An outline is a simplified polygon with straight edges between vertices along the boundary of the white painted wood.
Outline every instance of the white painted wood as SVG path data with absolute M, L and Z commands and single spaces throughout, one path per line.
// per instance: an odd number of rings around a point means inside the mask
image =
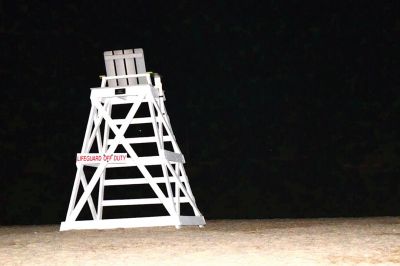
M 139 48 L 135 49 L 134 48 L 134 53 L 138 54 L 142 54 L 143 56 L 136 58 L 135 59 L 136 65 L 136 69 L 138 74 L 146 73 L 145 61 L 144 56 L 143 49 Z M 144 77 L 140 77 L 138 78 L 139 84 L 148 84 L 147 79 L 143 78 Z
M 71 221 L 75 221 L 80 212 L 91 193 L 93 189 L 105 168 L 108 163 L 105 162 L 100 163 L 88 185 L 74 209 L 69 217 L 66 218 Z M 126 124 L 121 125 L 121 128 L 112 128 L 116 136 L 116 139 L 122 139 L 123 135 L 127 128 L 129 124 L 125 123 Z M 92 103 L 96 108 L 99 113 L 106 118 L 111 120 L 108 115 L 103 109 L 103 107 L 100 102 L 96 101 L 95 99 L 91 99 Z M 138 104 L 132 106 L 132 107 L 128 113 L 126 120 L 132 119 L 138 109 L 140 105 L 140 101 Z M 115 142 L 114 144 L 109 147 L 106 154 L 108 155 L 114 152 L 119 143 Z M 110 128 L 112 126 L 108 120 Z
M 95 105 L 99 112 L 103 114 L 105 120 L 109 123 L 110 127 L 114 132 L 116 136 L 115 140 L 120 139 L 120 144 L 122 144 L 125 149 L 132 159 L 138 161 L 138 156 L 132 148 L 129 143 L 127 143 L 123 136 L 130 122 L 127 122 L 119 128 L 114 124 L 110 116 L 105 113 L 100 103 L 92 100 L 92 103 Z M 163 203 L 170 215 L 174 215 L 174 211 L 168 203 L 166 197 L 158 186 L 152 179 L 152 177 L 144 165 L 138 163 L 137 166 L 143 175 L 149 182 L 149 184 L 153 190 Z M 114 152 L 115 148 L 117 148 L 113 146 L 119 143 L 115 142 L 109 149 L 111 149 L 110 153 Z M 127 120 L 132 119 L 128 112 Z M 134 112 L 136 113 L 137 108 Z M 140 104 L 140 102 L 137 103 Z M 113 149 L 110 148 L 113 147 Z
M 120 59 L 116 59 L 114 60 L 116 71 L 116 75 L 119 76 L 123 76 L 127 74 L 125 68 L 125 59 L 121 58 Z M 126 86 L 127 84 L 127 79 L 125 78 L 119 78 L 121 79 L 117 79 L 118 86 Z M 114 55 L 123 55 L 123 51 L 121 50 L 115 50 L 114 53 Z
M 182 178 L 181 176 L 181 180 L 187 184 L 189 184 L 188 176 L 187 175 L 182 163 L 178 163 L 178 166 L 181 172 Z M 195 201 L 195 198 L 192 192 L 190 185 L 186 186 L 188 192 L 191 198 Z
M 153 120 L 149 117 L 144 117 L 142 118 L 133 118 L 130 122 L 130 124 L 136 124 L 151 123 L 152 121 Z M 123 119 L 113 119 L 113 121 L 114 121 L 116 125 L 121 125 L 123 121 Z
M 168 226 L 173 226 L 177 225 L 177 220 L 170 216 L 158 216 L 156 217 L 133 218 L 111 219 L 107 219 L 96 221 L 89 220 L 69 222 L 65 222 L 61 223 L 60 231 L 72 230 L 73 229 L 77 230 L 90 229 L 102 229 L 125 228 L 145 227 Z M 203 216 L 180 216 L 178 223 L 180 225 L 204 225 L 205 221 Z
M 112 51 L 106 51 L 105 53 L 104 51 L 105 65 L 107 76 L 114 76 L 116 75 L 114 61 L 112 60 L 106 60 L 107 57 L 112 55 L 113 54 Z M 116 80 L 108 80 L 108 86 L 112 87 L 117 86 L 117 84 Z
M 141 118 L 135 118 L 130 121 L 130 124 L 139 124 L 148 123 L 152 123 L 152 118 L 150 117 L 143 117 Z M 119 125 L 122 123 L 123 119 L 113 119 L 116 124 Z M 157 122 L 161 122 L 161 119 L 158 117 L 156 117 Z
M 84 153 L 88 153 L 90 150 L 90 149 L 92 146 L 95 139 L 96 137 L 98 140 L 99 134 L 99 128 L 103 119 L 102 115 L 99 115 L 96 110 L 94 116 L 94 127 L 91 134 L 86 143 L 86 147 L 85 148 L 86 152 Z M 107 107 L 107 105 L 104 106 Z
M 75 205 L 77 195 L 80 183 L 80 179 L 81 173 L 83 170 L 83 166 L 77 166 L 77 170 L 74 183 L 73 188 L 70 199 L 67 215 L 68 216 L 70 215 Z M 90 112 L 86 129 L 83 143 L 81 151 L 82 153 L 86 151 L 85 149 L 87 140 L 88 139 L 90 135 L 93 122 L 93 118 L 96 110 L 92 105 Z
M 183 193 L 189 200 L 189 202 L 191 205 L 196 215 L 196 216 L 200 216 L 201 214 L 196 205 L 194 198 L 192 198 L 190 194 L 189 195 L 185 187 L 181 181 L 180 182 L 180 177 L 178 176 L 177 175 L 169 162 L 167 160 L 167 166 L 168 168 L 172 173 L 176 179 L 176 185 L 177 183 L 180 189 Z
M 114 80 L 117 79 L 118 81 L 118 85 L 121 86 L 130 85 L 134 85 L 138 84 L 137 77 L 124 77 L 122 76 L 129 75 L 142 74 L 138 75 L 140 84 L 150 84 L 150 79 L 149 75 L 144 75 L 146 72 L 143 50 L 141 49 L 134 49 L 139 51 L 135 52 L 131 49 L 127 49 L 123 50 L 108 51 L 104 53 L 104 58 L 105 60 L 107 77 L 102 77 L 103 80 L 108 80 L 109 87 L 113 87 L 117 86 L 117 82 Z M 128 80 L 124 79 L 128 78 Z
M 174 226 L 179 229 L 181 225 L 196 225 L 203 226 L 206 222 L 197 207 L 183 165 L 185 161 L 174 136 L 169 118 L 164 105 L 165 96 L 159 76 L 155 74 L 155 85 L 151 85 L 150 73 L 146 73 L 143 49 L 128 49 L 124 50 L 109 51 L 104 53 L 107 76 L 102 78 L 101 87 L 97 88 L 91 88 L 91 100 L 92 106 L 89 117 L 81 153 L 89 153 L 95 140 L 98 148 L 98 152 L 107 155 L 113 155 L 118 145 L 122 145 L 128 154 L 128 159 L 123 162 L 76 162 L 77 170 L 76 175 L 65 222 L 61 223 L 60 230 L 83 229 L 96 229 L 140 227 L 147 226 Z M 170 216 L 116 219 L 102 219 L 103 207 L 133 205 L 148 205 L 151 204 L 162 204 Z M 105 186 L 116 186 L 131 185 L 132 189 L 139 184 L 148 184 L 156 194 L 157 198 L 148 198 L 104 200 Z M 125 167 L 131 167 L 136 166 L 140 171 L 143 177 L 135 178 L 113 179 L 106 179 L 108 168 Z M 155 135 L 150 137 L 126 138 L 124 135 L 128 127 L 143 123 L 151 123 Z M 139 157 L 131 144 L 156 142 L 158 154 L 153 156 L 145 156 Z M 112 106 L 116 104 L 129 104 L 133 104 L 127 115 L 124 119 L 111 119 Z M 77 219 L 83 207 L 88 202 L 91 211 L 93 220 L 81 221 Z M 147 104 L 150 109 L 150 117 L 134 118 L 140 104 Z M 162 167 L 163 177 L 153 177 L 147 170 L 147 165 L 158 165 Z M 189 203 L 196 216 L 180 216 L 180 205 L 184 203 Z M 92 198 L 93 188 L 99 183 L 97 213 Z M 96 169 L 93 175 L 87 180 L 82 167 L 95 167 Z M 166 141 L 172 142 L 173 151 L 168 151 L 163 148 Z M 167 189 L 167 196 L 160 189 L 159 184 L 165 184 Z M 77 202 L 78 189 L 81 184 L 84 190 Z M 114 139 L 110 139 L 109 134 L 111 130 L 115 135 Z M 115 93 L 119 89 L 123 89 L 122 93 Z M 171 184 L 175 183 L 173 194 Z M 104 122 L 104 127 L 99 126 Z
M 124 59 L 131 59 L 143 57 L 143 54 L 141 53 L 126 53 L 123 55 L 108 55 L 104 58 L 107 62 L 107 60 Z M 123 50 L 126 51 L 134 51 L 131 49 L 126 49 L 128 50 Z
M 171 142 L 174 149 L 174 152 L 178 153 L 182 153 L 181 152 L 178 145 L 177 144 L 176 139 L 171 128 L 171 126 L 167 115 L 162 113 L 161 110 L 156 101 L 154 97 L 150 100 L 153 102 L 155 108 L 159 114 L 163 114 L 159 116 L 163 124 L 166 129 L 168 135 L 172 137 L 175 140 Z
M 102 218 L 103 210 L 104 190 L 104 183 L 107 169 L 104 169 L 104 170 L 100 178 L 99 189 L 98 202 L 97 209 L 97 220 L 101 220 Z M 103 155 L 105 153 L 108 146 L 109 133 L 109 129 L 110 129 L 107 123 L 105 123 L 104 129 L 103 142 L 102 151 Z M 108 115 L 111 115 L 112 106 L 107 103 L 105 104 Z
M 148 183 L 146 179 L 144 178 L 126 178 L 122 179 L 113 179 L 105 180 L 104 182 L 104 186 L 108 186 L 125 185 L 131 185 L 146 184 Z M 154 182 L 159 183 L 165 183 L 165 177 L 153 177 Z M 169 176 L 169 179 L 171 183 L 172 183 L 176 182 L 176 178 L 172 176 Z
M 110 80 L 123 78 L 138 77 L 149 77 L 151 73 L 139 73 L 135 74 L 119 75 L 121 76 L 117 75 L 113 76 L 102 76 L 102 80 L 103 79 L 107 81 Z M 104 87 L 100 87 L 98 88 L 102 88 Z M 144 85 L 146 84 L 141 84 Z
M 138 137 L 136 138 L 126 138 L 127 142 L 131 144 L 147 143 L 151 143 L 156 142 L 158 141 L 156 137 Z M 172 141 L 172 138 L 169 136 L 165 136 L 164 139 L 164 141 Z M 111 145 L 114 141 L 114 139 L 109 139 L 108 144 Z M 184 156 L 182 155 L 181 155 L 182 157 Z M 133 124 L 132 122 L 131 124 Z
M 138 86 L 118 87 L 113 87 L 111 90 L 109 87 L 101 88 L 102 87 L 96 88 L 92 88 L 91 94 L 91 98 L 115 98 L 117 99 L 122 97 L 131 96 L 135 96 L 144 97 L 149 91 L 154 90 L 155 90 L 154 87 L 150 87 L 149 85 L 136 85 Z M 120 88 L 124 88 L 126 92 L 123 96 L 121 96 L 115 95 L 115 89 L 119 89 Z M 132 98 L 132 100 L 138 99 L 136 98 Z M 158 92 L 153 92 L 156 93 Z
M 175 198 L 177 199 L 176 202 L 176 210 L 179 217 L 180 215 L 180 205 L 181 203 L 180 190 L 179 186 L 176 181 L 175 183 Z M 178 166 L 178 164 L 176 164 L 175 167 L 175 172 L 178 177 L 180 177 L 180 170 Z M 176 178 L 174 179 L 176 180 Z
M 131 58 L 127 56 L 134 55 L 139 55 L 135 57 L 141 57 L 144 55 L 142 54 L 135 54 L 133 53 L 133 49 L 127 49 L 125 50 L 124 51 L 125 59 L 126 71 L 127 75 L 133 75 L 137 74 L 136 70 L 135 61 L 134 57 Z M 128 85 L 135 85 L 138 83 L 136 77 L 130 77 L 132 78 L 128 78 Z
M 161 200 L 158 198 L 143 198 L 141 199 L 132 199 L 112 200 L 104 200 L 103 202 L 103 206 L 119 206 L 138 205 L 145 205 L 158 204 L 162 204 Z M 180 202 L 183 203 L 188 203 L 189 199 L 185 197 L 180 197 Z M 174 203 L 178 201 L 178 199 L 176 198 L 172 198 L 172 199 Z
M 71 213 L 75 204 L 77 195 L 79 188 L 81 182 L 84 190 L 87 186 L 87 182 L 83 171 L 83 165 L 82 167 L 78 167 L 74 183 L 73 191 L 72 191 L 69 205 L 67 213 L 67 215 Z M 87 144 L 87 137 L 88 137 L 90 133 L 90 129 L 92 128 L 93 121 L 96 111 L 93 107 L 91 109 L 85 134 L 85 138 L 82 147 L 82 151 L 84 152 L 86 148 Z M 91 195 L 88 199 L 88 202 L 92 217 L 93 217 L 94 220 L 97 216 L 92 198 Z
M 104 167 L 107 168 L 129 167 L 142 165 L 144 166 L 159 165 L 166 161 L 165 157 L 161 156 L 144 156 L 142 157 L 126 159 L 124 164 L 116 163 L 112 163 L 108 162 L 108 164 Z M 82 165 L 92 167 L 97 167 L 101 164 L 97 162 L 89 162 L 79 161 L 81 162 L 76 162 L 77 165 Z
M 91 195 L 89 195 L 88 199 L 87 203 L 88 201 L 89 208 L 91 212 L 93 219 L 97 219 L 97 215 L 93 200 Z M 81 176 L 80 177 L 82 186 L 84 190 L 86 190 L 88 185 L 85 175 L 82 169 L 81 174 Z
M 161 143 L 162 139 L 161 140 L 162 136 L 159 135 L 158 123 L 157 123 L 153 104 L 149 102 L 148 104 L 150 112 L 150 116 L 152 117 L 152 125 L 155 136 L 157 140 L 157 144 L 158 154 L 160 157 L 163 151 Z M 165 163 L 162 163 L 161 166 L 162 167 L 163 175 L 165 179 L 165 184 L 167 189 L 167 193 L 170 200 L 171 206 L 175 211 L 175 216 L 179 215 L 176 212 L 176 207 L 173 200 L 173 197 L 171 185 L 169 178 L 169 175 L 166 169 Z
M 95 134 L 97 145 L 98 151 L 100 152 L 103 146 L 102 141 L 101 134 L 100 130 L 96 130 L 96 134 Z M 96 114 L 96 119 L 101 121 L 102 119 L 98 116 L 100 115 Z
M 135 103 L 137 98 L 141 96 L 141 94 L 136 94 L 138 95 L 132 95 L 117 97 L 104 97 L 99 100 L 102 102 L 102 103 L 108 100 L 110 101 L 112 105 L 124 104 Z

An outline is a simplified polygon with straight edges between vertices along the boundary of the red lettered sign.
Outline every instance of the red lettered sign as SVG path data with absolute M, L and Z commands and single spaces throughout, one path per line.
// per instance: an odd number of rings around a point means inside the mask
M 105 154 L 95 153 L 78 153 L 76 157 L 76 162 L 79 163 L 99 163 L 103 162 L 114 163 L 125 163 L 128 158 L 127 157 L 127 153 L 114 153 L 109 155 Z

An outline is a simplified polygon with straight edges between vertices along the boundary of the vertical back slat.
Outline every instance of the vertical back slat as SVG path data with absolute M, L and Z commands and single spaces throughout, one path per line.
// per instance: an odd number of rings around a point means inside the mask
M 134 58 L 127 58 L 126 57 L 125 62 L 126 67 L 127 75 L 136 74 L 137 74 L 135 66 Z M 135 85 L 139 82 L 137 82 L 137 78 L 128 78 L 128 84 L 131 85 Z M 131 49 L 126 49 L 125 51 L 124 49 L 124 54 L 133 54 L 133 50 Z
M 136 66 L 137 74 L 141 74 L 146 73 L 146 70 L 144 56 L 143 49 L 139 48 L 133 50 L 137 54 L 142 54 L 142 56 L 138 58 L 134 58 L 136 59 Z M 139 77 L 138 80 L 139 80 L 139 84 L 147 84 L 147 80 L 146 77 Z
M 119 76 L 124 75 L 126 75 L 124 60 L 123 58 L 119 59 L 115 59 L 116 74 Z M 125 78 L 121 78 L 123 79 L 118 79 L 118 86 L 126 86 L 127 84 L 127 79 Z M 121 50 L 115 50 L 114 53 L 114 55 L 122 55 L 123 53 L 123 51 Z
M 107 60 L 107 56 L 111 56 L 113 55 L 112 51 L 107 51 L 103 53 L 105 54 L 104 55 L 106 71 L 107 76 L 114 76 L 116 75 L 114 63 L 114 60 Z M 117 86 L 116 80 L 108 80 L 108 86 Z

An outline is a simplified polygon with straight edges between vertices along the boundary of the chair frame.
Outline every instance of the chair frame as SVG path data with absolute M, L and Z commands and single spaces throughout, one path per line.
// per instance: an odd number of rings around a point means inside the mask
M 95 140 L 100 154 L 113 155 L 118 145 L 122 145 L 130 157 L 123 163 L 107 162 L 76 162 L 77 170 L 66 218 L 61 224 L 60 231 L 75 229 L 102 229 L 159 226 L 174 226 L 179 229 L 182 225 L 197 225 L 201 227 L 206 223 L 197 206 L 184 167 L 185 159 L 179 148 L 164 104 L 165 98 L 160 76 L 152 73 L 146 73 L 111 76 L 101 76 L 101 86 L 97 88 L 91 88 L 91 108 L 82 147 L 81 153 L 90 153 Z M 162 204 L 170 215 L 165 216 L 103 219 L 103 208 L 110 206 Z M 148 183 L 158 197 L 152 198 L 104 200 L 104 187 L 109 186 L 124 186 Z M 134 167 L 138 167 L 144 178 L 106 179 L 106 169 L 118 167 Z M 126 138 L 124 135 L 129 125 L 151 122 L 155 137 L 146 137 Z M 136 143 L 156 143 L 158 156 L 138 156 L 131 144 Z M 125 119 L 111 119 L 112 106 L 116 104 L 132 104 L 130 109 Z M 139 78 L 146 81 L 146 84 L 141 84 L 121 86 L 106 86 L 113 81 L 128 78 Z M 140 104 L 147 104 L 150 111 L 150 117 L 134 118 Z M 90 209 L 92 220 L 78 220 L 78 216 L 87 202 Z M 150 165 L 158 165 L 162 167 L 163 176 L 158 177 L 152 176 L 146 167 Z M 180 209 L 181 203 L 189 203 L 194 212 L 194 216 L 182 216 Z M 83 169 L 85 166 L 97 168 L 88 182 Z M 99 183 L 97 209 L 91 195 L 97 183 Z M 164 150 L 164 144 L 167 140 L 172 143 L 173 151 Z M 160 189 L 159 184 L 165 184 L 167 191 L 167 195 Z M 82 184 L 83 192 L 78 200 L 78 190 Z M 110 140 L 109 135 L 111 131 L 116 135 Z M 117 93 L 119 89 L 123 90 L 123 94 Z M 100 126 L 104 122 L 103 133 Z M 152 74 L 154 78 L 154 86 L 151 79 Z M 173 190 L 172 183 L 176 184 Z

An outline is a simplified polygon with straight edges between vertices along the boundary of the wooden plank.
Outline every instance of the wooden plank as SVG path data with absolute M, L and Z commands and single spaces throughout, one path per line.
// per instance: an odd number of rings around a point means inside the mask
M 169 216 L 158 216 L 154 217 L 145 217 L 131 218 L 109 219 L 105 219 L 96 221 L 92 220 L 70 221 L 61 222 L 60 231 L 74 230 L 93 229 L 102 229 L 125 228 L 145 227 L 162 226 L 175 226 L 178 222 L 175 217 Z
M 145 72 L 147 73 L 134 74 L 130 74 L 113 76 L 109 76 L 101 77 L 101 78 L 106 80 L 113 79 L 123 78 L 138 77 L 146 77 L 150 76 L 151 73 Z
M 113 54 L 112 51 L 106 51 L 105 53 L 104 51 L 105 64 L 106 72 L 107 76 L 115 76 L 116 74 L 115 69 L 114 60 L 106 60 L 106 57 L 111 55 Z M 108 86 L 111 87 L 117 86 L 117 84 L 116 80 L 108 80 Z
M 153 118 L 152 124 L 155 136 L 157 140 L 157 144 L 158 154 L 161 156 L 164 147 L 164 143 L 162 139 L 164 135 L 159 135 L 159 131 L 158 127 L 159 123 L 157 122 L 153 104 L 149 102 L 148 104 L 150 112 L 150 116 Z M 167 191 L 168 197 L 170 199 L 171 203 L 176 212 L 175 202 L 172 199 L 173 195 L 171 185 L 171 183 L 169 179 L 169 175 L 165 165 L 165 163 L 161 164 L 162 168 L 163 175 L 165 178 L 165 183 Z
M 100 178 L 99 184 L 98 205 L 97 204 L 98 209 L 98 213 L 97 220 L 101 220 L 102 219 L 103 209 L 103 205 L 102 203 L 104 199 L 104 183 L 106 175 L 106 170 L 105 168 Z M 103 155 L 108 147 L 108 146 L 107 142 L 109 138 L 109 133 L 110 129 L 106 122 L 105 124 L 103 138 L 103 142 L 102 151 Z M 111 116 L 112 107 L 111 103 L 109 106 L 108 101 L 109 101 L 108 99 L 105 103 L 107 113 Z
M 132 199 L 112 200 L 104 200 L 103 202 L 103 206 L 119 206 L 138 205 L 143 205 L 158 204 L 162 204 L 161 200 L 157 198 L 147 198 L 145 199 Z
M 104 185 L 107 186 L 126 185 L 133 185 L 148 184 L 148 181 L 144 178 L 126 178 L 122 179 L 111 179 L 105 180 Z M 165 183 L 165 178 L 163 177 L 153 177 L 153 180 L 157 183 Z M 170 176 L 170 182 L 176 182 L 176 178 L 172 176 Z
M 129 104 L 134 103 L 136 102 L 138 97 L 140 97 L 140 95 L 131 95 L 127 96 L 121 96 L 117 98 L 118 97 L 112 98 L 106 98 L 110 100 L 111 104 L 115 105 L 122 104 Z
M 73 188 L 70 199 L 67 215 L 68 216 L 70 215 L 75 205 L 76 199 L 80 184 L 81 176 L 81 172 L 83 172 L 83 166 L 79 166 L 76 173 Z M 93 106 L 92 105 L 90 112 L 86 129 L 83 143 L 81 151 L 83 153 L 87 151 L 87 143 L 90 137 L 91 132 L 92 130 L 94 119 L 94 115 L 96 111 L 95 107 Z
M 134 53 L 137 54 L 142 54 L 142 57 L 135 58 L 136 64 L 136 69 L 138 74 L 146 73 L 145 61 L 144 56 L 143 49 L 139 48 L 135 49 L 134 48 Z M 144 77 L 140 77 L 139 79 L 138 77 L 139 84 L 147 84 L 147 79 Z
M 137 124 L 150 123 L 152 122 L 152 118 L 150 117 L 144 117 L 142 118 L 137 118 L 131 119 L 133 120 L 129 123 L 132 124 Z M 114 123 L 118 125 L 122 124 L 122 123 L 124 119 L 113 119 Z
M 138 58 L 143 56 L 143 54 L 139 53 L 133 53 L 129 54 L 125 55 L 126 54 L 120 55 L 107 55 L 105 58 L 105 60 L 110 60 L 121 59 L 130 58 L 128 59 Z M 130 50 L 132 50 L 131 48 Z
M 176 217 L 168 216 L 155 216 L 153 217 L 125 218 L 115 219 L 107 219 L 95 221 L 91 220 L 71 221 L 66 221 L 61 223 L 60 231 L 72 230 L 93 229 L 102 229 L 125 228 L 145 227 L 164 226 L 188 225 L 204 225 L 206 224 L 203 216 L 179 216 L 179 220 L 177 221 Z
M 116 72 L 117 76 L 126 75 L 125 64 L 123 57 L 122 59 L 116 59 L 114 60 L 115 64 Z M 120 78 L 122 79 L 118 79 L 118 86 L 126 86 L 127 84 L 127 79 L 125 78 Z M 114 53 L 116 55 L 122 55 L 124 51 L 120 50 L 115 50 Z
M 196 216 L 200 216 L 201 214 L 195 203 L 194 197 L 191 198 L 191 195 L 189 195 L 186 189 L 186 188 L 180 180 L 180 177 L 176 174 L 175 170 L 170 163 L 170 162 L 167 161 L 167 166 L 170 171 L 176 179 L 179 186 L 185 197 L 186 197 L 191 200 L 188 202 L 190 203 Z
M 127 75 L 133 74 L 137 74 L 134 59 L 134 57 L 130 58 L 129 55 L 133 55 L 133 50 L 131 49 L 126 49 L 125 51 L 124 49 L 125 61 Z M 138 84 L 137 79 L 138 78 L 133 77 L 132 78 L 128 78 L 128 84 L 130 85 L 134 85 Z
M 122 164 L 118 163 L 108 163 L 106 167 L 108 168 L 112 168 L 116 167 L 118 168 L 123 167 L 127 167 L 143 165 L 145 166 L 148 165 L 160 165 L 160 164 L 165 162 L 165 158 L 161 156 L 142 156 L 144 157 L 139 157 L 135 159 L 130 158 L 126 159 L 125 163 Z M 79 161 L 75 163 L 77 164 L 75 165 L 82 165 L 92 167 L 97 167 L 102 164 L 98 162 L 91 162 Z M 114 142 L 110 147 L 116 144 Z
M 192 225 L 197 225 L 201 227 L 207 223 L 204 219 L 204 216 L 179 216 L 178 222 L 176 217 L 168 216 L 139 217 L 135 218 L 103 219 L 105 220 L 92 221 L 94 220 L 72 221 L 74 222 L 66 221 L 61 223 L 60 231 L 88 229 L 102 229 L 125 228 L 145 227 L 162 226 Z
M 148 143 L 152 143 L 157 141 L 156 137 L 138 137 L 136 138 L 126 138 L 126 139 L 130 145 L 131 144 Z M 169 136 L 164 136 L 163 142 L 164 141 L 172 141 L 172 138 Z M 108 145 L 112 145 L 114 143 L 114 139 L 109 139 L 108 144 Z M 174 158 L 176 158 L 175 156 Z
M 120 88 L 125 88 L 126 92 L 123 97 L 130 96 L 139 96 L 144 97 L 146 94 L 151 92 L 151 87 L 148 85 L 136 85 L 138 86 L 119 87 L 115 87 L 115 89 Z M 90 94 L 91 99 L 94 98 L 112 97 L 116 97 L 115 92 L 115 90 L 107 88 L 92 88 L 91 91 L 91 96 Z M 118 96 L 121 97 L 123 96 Z M 119 98 L 114 98 L 117 99 Z
M 180 215 L 180 189 L 178 183 L 179 182 L 175 182 L 175 197 L 177 198 L 176 205 L 176 211 L 179 217 Z M 180 178 L 183 177 L 180 174 L 179 166 L 177 163 L 175 166 L 175 171 L 177 176 Z M 189 184 L 185 183 L 186 186 Z
M 103 171 L 107 167 L 108 163 L 106 162 L 101 162 L 98 166 L 91 179 L 87 187 L 84 191 L 72 212 L 66 219 L 68 221 L 75 221 L 92 192 Z M 123 139 L 123 136 L 129 125 L 128 123 L 124 123 L 120 128 L 116 127 L 113 123 L 112 120 L 99 101 L 94 100 L 96 99 L 92 99 L 92 105 L 96 108 L 100 115 L 104 116 L 108 123 L 110 127 L 114 132 L 116 136 L 115 139 Z M 125 119 L 128 121 L 133 118 L 140 105 L 141 104 L 137 104 L 132 106 Z M 115 143 L 108 148 L 106 154 L 112 154 L 118 146 L 118 143 Z M 163 205 L 167 208 L 170 206 Z
M 127 139 L 129 144 L 147 143 L 152 143 L 157 141 L 156 137 L 138 137 L 136 138 L 129 138 L 129 141 L 127 137 L 126 139 Z M 109 140 L 108 144 L 111 145 L 114 141 L 114 139 L 109 139 Z
M 175 152 L 181 153 L 181 152 L 178 145 L 177 146 L 176 140 L 173 134 L 173 133 L 169 120 L 168 116 L 166 113 L 162 115 L 158 117 L 160 117 L 167 132 L 174 140 L 175 141 L 172 141 L 173 148 Z M 150 99 L 152 100 L 156 109 L 158 113 L 162 113 L 159 106 L 154 98 Z
M 173 207 L 167 204 L 167 199 L 163 192 L 158 185 L 158 184 L 153 181 L 151 175 L 146 167 L 144 163 L 141 163 L 143 158 L 139 158 L 129 143 L 125 140 L 124 135 L 130 122 L 134 116 L 134 112 L 131 116 L 131 112 L 134 108 L 136 113 L 137 108 L 140 103 L 140 100 L 137 105 L 133 105 L 126 118 L 126 122 L 119 128 L 114 123 L 111 118 L 104 110 L 99 101 L 92 100 L 93 105 L 97 108 L 99 113 L 103 115 L 105 120 L 107 121 L 110 127 L 114 132 L 116 136 L 116 142 L 112 145 L 111 145 L 107 154 L 113 153 L 119 141 L 123 146 L 129 155 L 132 161 L 136 162 L 139 169 L 144 177 L 148 180 L 149 184 L 166 209 L 170 215 L 175 215 L 175 211 Z M 72 216 L 73 219 L 77 217 Z M 75 209 L 72 213 L 73 216 Z M 99 169 L 101 167 L 100 163 Z M 78 207 L 79 201 L 77 205 Z
M 143 205 L 162 204 L 161 200 L 158 198 L 143 198 L 141 199 L 130 199 L 110 200 L 104 200 L 103 202 L 103 206 L 124 206 Z M 185 197 L 180 197 L 180 202 L 184 203 L 188 203 L 189 199 Z M 174 202 L 178 199 L 174 198 Z

